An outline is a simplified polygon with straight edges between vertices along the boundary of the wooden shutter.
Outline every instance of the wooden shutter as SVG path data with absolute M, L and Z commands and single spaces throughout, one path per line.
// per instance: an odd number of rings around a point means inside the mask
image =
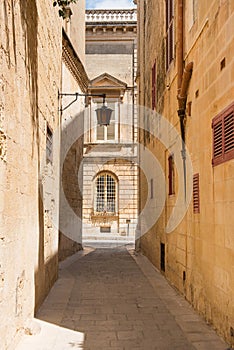
M 212 125 L 213 131 L 213 157 L 212 162 L 213 166 L 217 165 L 234 158 L 234 102 L 226 109 L 221 113 L 213 119 Z
M 171 195 L 175 193 L 174 178 L 174 159 L 173 155 L 170 155 L 168 158 L 168 180 L 169 190 L 168 194 Z
M 152 69 L 152 109 L 154 110 L 156 107 L 156 61 L 155 61 L 153 66 Z
M 194 174 L 193 179 L 193 212 L 196 213 L 200 213 L 200 199 L 199 182 L 199 174 L 197 173 L 198 174 Z
M 173 59 L 174 55 L 174 18 L 173 14 L 174 10 L 174 0 L 166 0 L 166 46 L 166 68 L 168 69 L 170 64 Z
M 233 153 L 234 147 L 234 111 L 231 112 L 231 113 L 224 117 L 224 153 L 227 154 L 227 153 L 232 151 Z

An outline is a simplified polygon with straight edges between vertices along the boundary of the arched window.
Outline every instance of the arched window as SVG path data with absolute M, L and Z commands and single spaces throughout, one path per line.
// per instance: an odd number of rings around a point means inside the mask
M 116 206 L 117 195 L 116 197 L 117 187 L 117 182 L 115 178 L 109 173 L 102 173 L 96 178 L 95 185 L 95 194 L 94 209 L 96 212 L 103 213 L 115 213 L 117 205 Z

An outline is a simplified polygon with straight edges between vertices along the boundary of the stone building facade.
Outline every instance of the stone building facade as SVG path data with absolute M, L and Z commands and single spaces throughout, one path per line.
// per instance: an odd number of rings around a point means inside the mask
M 208 2 L 173 0 L 161 1 L 138 0 L 138 70 L 137 79 L 140 105 L 144 106 L 139 114 L 139 122 L 141 129 L 139 133 L 139 141 L 143 146 L 140 153 L 141 165 L 145 166 L 146 172 L 140 171 L 139 183 L 140 199 L 140 214 L 147 203 L 156 220 L 149 226 L 145 226 L 145 217 L 141 217 L 141 229 L 140 248 L 170 281 L 217 330 L 230 344 L 234 344 L 233 332 L 234 324 L 234 277 L 233 273 L 234 259 L 233 233 L 234 187 L 234 75 L 234 33 L 233 29 L 234 11 L 234 4 L 232 0 L 222 1 L 215 0 Z M 158 168 L 147 162 L 147 150 L 154 155 Z
M 0 6 L 0 149 L 0 228 L 0 349 L 14 349 L 20 336 L 30 325 L 30 320 L 46 296 L 57 277 L 58 269 L 58 238 L 59 216 L 60 132 L 62 124 L 65 129 L 64 116 L 58 110 L 64 105 L 58 97 L 58 92 L 67 87 L 65 81 L 70 79 L 70 87 L 77 91 L 79 87 L 83 91 L 87 83 L 87 78 L 82 67 L 79 74 L 84 76 L 82 84 L 69 67 L 69 60 L 78 59 L 74 52 L 75 38 L 72 44 L 68 37 L 68 28 L 64 28 L 62 43 L 62 21 L 58 15 L 58 9 L 53 7 L 53 2 L 46 0 L 14 1 L 2 0 Z M 73 50 L 69 58 L 66 50 Z M 63 80 L 62 77 L 62 54 L 63 56 Z
M 85 123 L 84 155 L 83 168 L 84 172 L 83 183 L 83 237 L 84 241 L 91 239 L 101 240 L 107 238 L 111 238 L 134 241 L 137 217 L 137 116 L 135 107 L 136 97 L 135 79 L 136 73 L 136 12 L 133 8 L 129 10 L 86 10 L 86 63 L 87 71 L 91 80 L 88 90 L 91 95 L 106 94 L 106 105 L 113 110 L 110 125 L 106 126 L 98 126 L 95 112 L 96 108 L 102 105 L 101 97 L 91 97 L 89 101 L 90 105 L 86 112 Z

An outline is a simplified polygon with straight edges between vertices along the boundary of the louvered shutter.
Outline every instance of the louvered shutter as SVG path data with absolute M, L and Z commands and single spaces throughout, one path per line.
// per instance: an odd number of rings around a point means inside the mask
M 231 105 L 220 114 L 214 118 L 212 123 L 213 133 L 213 157 L 212 162 L 213 166 L 215 166 L 229 160 L 234 158 L 234 103 Z
M 194 174 L 193 179 L 193 212 L 196 213 L 200 213 L 200 199 L 199 182 L 199 174 L 197 173 L 198 174 Z

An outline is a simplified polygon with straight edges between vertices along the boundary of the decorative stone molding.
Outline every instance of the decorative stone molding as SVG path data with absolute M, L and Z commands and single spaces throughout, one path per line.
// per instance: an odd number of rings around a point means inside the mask
M 126 10 L 86 10 L 86 22 L 136 22 L 137 20 L 137 10 L 135 9 L 128 9 Z
M 89 79 L 86 72 L 84 67 L 78 56 L 71 43 L 65 31 L 63 29 L 62 52 L 62 57 L 63 61 L 67 66 L 71 73 L 74 77 L 79 85 L 82 91 L 82 92 L 86 92 L 87 89 L 89 84 Z
M 114 222 L 118 222 L 119 218 L 119 216 L 117 215 L 106 213 L 96 213 L 92 212 L 90 216 L 91 221 L 93 225 L 97 226 L 104 225 L 102 226 L 107 226 L 113 223 Z

